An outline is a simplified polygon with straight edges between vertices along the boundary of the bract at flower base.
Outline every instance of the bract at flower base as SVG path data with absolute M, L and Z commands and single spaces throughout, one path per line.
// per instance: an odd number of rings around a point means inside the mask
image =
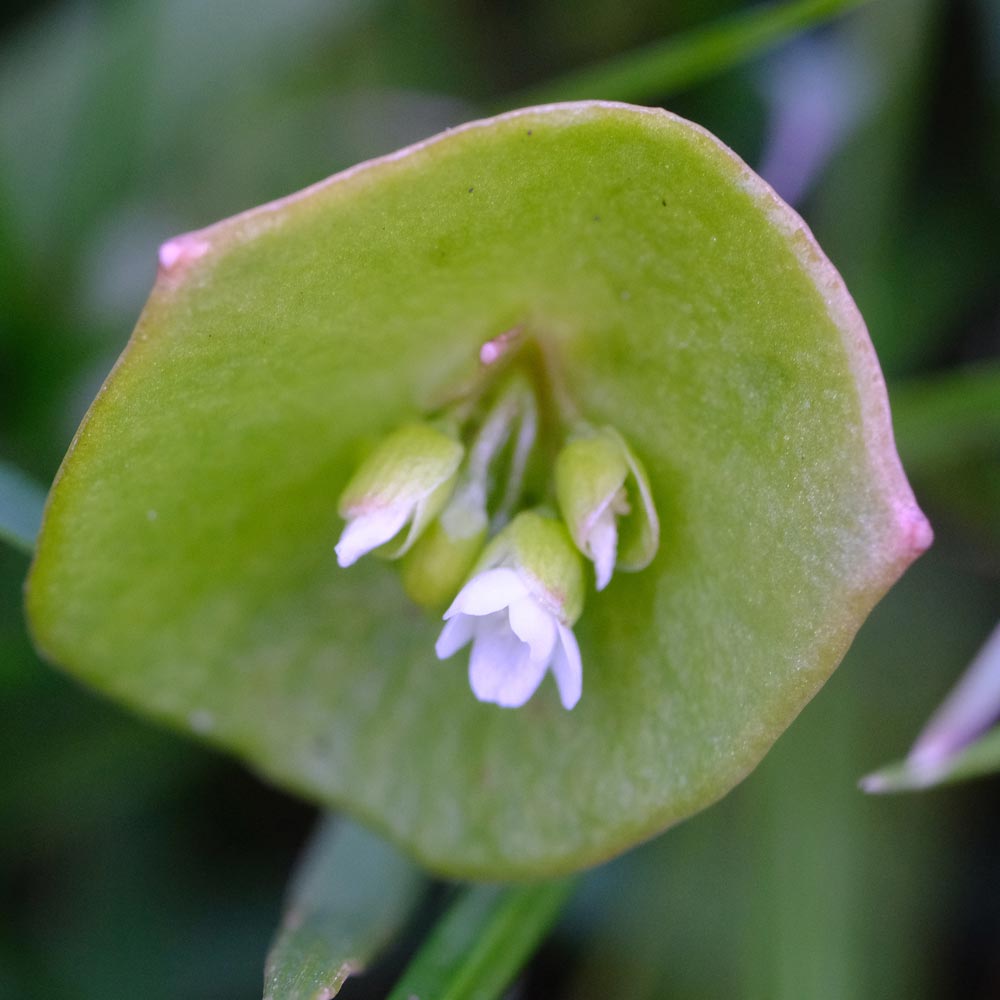
M 528 109 L 457 129 L 166 245 L 155 288 L 124 354 L 82 425 L 53 489 L 29 582 L 28 609 L 37 644 L 53 661 L 117 699 L 236 753 L 268 778 L 317 802 L 351 809 L 439 872 L 479 878 L 543 876 L 596 863 L 706 806 L 746 775 L 834 669 L 869 610 L 930 539 L 894 451 L 884 386 L 864 325 L 841 281 L 798 217 L 732 153 L 700 128 L 660 111 L 597 102 Z M 570 400 L 591 428 L 614 427 L 644 466 L 660 527 L 655 558 L 639 573 L 615 572 L 573 627 L 585 675 L 583 698 L 567 713 L 555 684 L 544 683 L 523 708 L 508 710 L 471 698 L 466 672 L 435 655 L 442 610 L 423 610 L 405 593 L 398 564 L 369 558 L 343 570 L 332 550 L 344 527 L 336 502 L 375 442 L 446 407 L 517 330 L 525 330 L 544 358 L 528 372 L 549 380 L 546 398 Z M 411 591 L 428 583 L 417 547 L 450 538 L 426 532 L 401 561 Z M 607 566 L 609 545 L 580 522 L 581 542 Z M 453 576 L 427 603 L 457 592 L 467 562 L 464 549 Z M 621 496 L 613 492 L 616 532 L 628 527 Z M 554 415 L 536 414 L 543 439 Z

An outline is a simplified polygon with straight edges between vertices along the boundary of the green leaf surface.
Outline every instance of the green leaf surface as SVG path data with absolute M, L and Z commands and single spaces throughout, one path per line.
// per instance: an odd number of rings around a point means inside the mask
M 312 841 L 293 880 L 281 928 L 268 955 L 265 976 L 264 1000 L 327 1000 L 336 995 L 349 976 L 361 972 L 378 951 L 390 941 L 410 915 L 424 882 L 421 872 L 380 839 L 346 819 L 325 819 Z
M 0 462 L 0 539 L 27 553 L 32 553 L 41 522 L 45 499 L 45 490 L 22 472 L 9 464 Z
M 509 99 L 505 106 L 579 99 L 596 96 L 623 101 L 646 101 L 672 94 L 702 82 L 754 56 L 800 32 L 862 5 L 868 0 L 791 0 L 784 3 L 763 4 L 615 58 L 603 64 L 578 71 Z
M 713 803 L 750 770 L 833 670 L 871 607 L 931 539 L 893 450 L 884 385 L 860 314 L 801 220 L 730 151 L 703 130 L 662 111 L 596 102 L 529 109 L 455 130 L 164 246 L 158 282 L 125 353 L 87 416 L 54 486 L 29 583 L 28 613 L 37 644 L 52 660 L 119 699 L 231 750 L 275 781 L 320 803 L 345 805 L 439 872 L 484 878 L 554 874 L 597 862 Z M 459 659 L 437 662 L 433 647 L 441 622 L 409 602 L 395 568 L 372 558 L 341 570 L 331 549 L 343 526 L 335 505 L 368 443 L 429 412 L 442 397 L 477 374 L 480 346 L 516 326 L 532 331 L 585 420 L 618 428 L 647 470 L 662 529 L 658 554 L 647 570 L 616 575 L 604 593 L 591 596 L 575 629 L 583 659 L 583 697 L 572 713 L 563 710 L 550 680 L 524 709 L 507 711 L 475 702 Z
M 573 879 L 564 879 L 556 882 L 510 887 L 479 886 L 467 889 L 437 925 L 390 995 L 390 1000 L 490 1000 L 499 996 L 533 952 L 560 912 L 574 885 Z

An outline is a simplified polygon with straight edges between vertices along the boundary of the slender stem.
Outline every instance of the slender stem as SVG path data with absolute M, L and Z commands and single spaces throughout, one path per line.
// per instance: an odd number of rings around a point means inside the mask
M 390 1000 L 410 1000 L 415 997 L 443 1000 L 490 1000 L 499 996 L 532 954 L 563 908 L 575 884 L 572 878 L 539 884 L 501 887 L 480 885 L 466 889 L 437 925 L 390 995 Z
M 524 397 L 523 407 L 520 413 L 520 419 L 504 493 L 498 508 L 495 520 L 497 525 L 501 526 L 508 521 L 523 491 L 526 471 L 538 432 L 538 410 L 534 394 L 527 390 Z
M 495 529 L 507 521 L 523 490 L 525 473 L 537 436 L 538 425 L 537 406 L 533 389 L 523 376 L 515 373 L 500 392 L 471 445 L 463 483 L 455 493 L 461 496 L 463 503 L 485 508 L 489 484 L 490 468 L 510 438 L 516 424 L 517 431 L 505 486 L 494 520 Z
M 501 393 L 488 413 L 473 442 L 469 454 L 469 473 L 474 479 L 484 481 L 493 460 L 509 438 L 512 426 L 523 403 L 525 387 L 522 379 L 513 379 Z

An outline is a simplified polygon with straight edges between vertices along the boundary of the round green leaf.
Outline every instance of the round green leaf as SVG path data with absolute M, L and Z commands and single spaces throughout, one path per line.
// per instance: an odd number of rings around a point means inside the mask
M 746 775 L 832 671 L 870 608 L 931 539 L 894 451 L 883 382 L 862 321 L 842 283 L 798 217 L 730 151 L 701 129 L 661 111 L 595 102 L 528 109 L 466 126 L 163 246 L 159 278 L 131 341 L 84 422 L 51 495 L 27 594 L 37 643 L 54 661 L 121 700 L 234 751 L 271 779 L 314 800 L 352 809 L 438 871 L 479 878 L 550 874 L 597 862 L 705 807 Z M 541 341 L 584 420 L 618 428 L 647 470 L 662 529 L 658 555 L 642 573 L 616 574 L 604 593 L 590 595 L 576 630 L 584 666 L 583 698 L 572 712 L 562 710 L 551 678 L 523 710 L 504 710 L 474 701 L 461 657 L 438 663 L 433 647 L 441 622 L 405 597 L 397 567 L 371 558 L 341 570 L 331 551 L 342 527 L 336 500 L 373 440 L 427 414 L 477 369 L 480 345 L 519 325 Z

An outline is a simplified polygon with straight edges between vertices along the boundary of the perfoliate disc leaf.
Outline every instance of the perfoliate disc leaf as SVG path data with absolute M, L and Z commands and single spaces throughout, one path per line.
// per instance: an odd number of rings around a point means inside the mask
M 931 538 L 895 456 L 883 381 L 863 323 L 839 277 L 798 217 L 730 151 L 702 129 L 661 111 L 594 102 L 527 109 L 458 129 L 163 246 L 159 277 L 128 348 L 89 412 L 52 491 L 29 584 L 27 609 L 38 644 L 56 663 L 122 701 L 230 749 L 271 779 L 316 801 L 350 808 L 439 872 L 476 877 L 543 876 L 595 863 L 696 812 L 726 792 L 752 768 L 833 670 L 871 607 Z M 551 678 L 523 710 L 502 710 L 473 699 L 460 657 L 438 663 L 433 648 L 441 623 L 405 597 L 396 566 L 371 558 L 341 570 L 331 549 L 342 528 L 336 502 L 356 467 L 362 444 L 427 414 L 476 371 L 481 345 L 517 326 L 539 339 L 584 420 L 617 428 L 645 467 L 660 521 L 660 545 L 652 565 L 591 594 L 575 630 L 584 662 L 583 697 L 572 713 L 562 710 Z

